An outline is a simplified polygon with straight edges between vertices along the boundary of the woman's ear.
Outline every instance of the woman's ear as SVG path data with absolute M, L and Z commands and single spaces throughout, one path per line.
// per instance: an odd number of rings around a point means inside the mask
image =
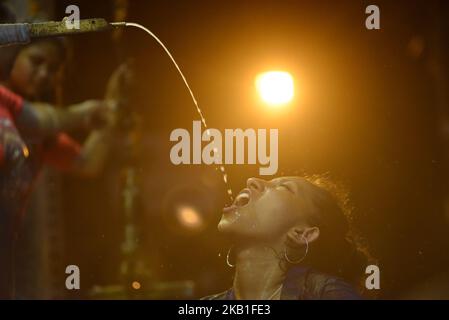
M 320 232 L 319 227 L 310 227 L 302 228 L 298 227 L 294 227 L 287 232 L 286 245 L 292 248 L 298 248 L 306 245 L 306 241 L 309 244 L 315 241 L 319 238 Z
M 316 227 L 311 227 L 305 228 L 302 234 L 304 238 L 306 238 L 309 244 L 315 241 L 319 238 L 320 234 L 320 230 L 319 228 L 315 226 Z

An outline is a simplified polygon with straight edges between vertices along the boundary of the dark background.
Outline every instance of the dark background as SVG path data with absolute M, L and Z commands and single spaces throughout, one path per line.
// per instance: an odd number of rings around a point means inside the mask
M 279 175 L 327 172 L 345 183 L 351 191 L 356 216 L 355 223 L 367 240 L 381 268 L 381 298 L 397 298 L 433 276 L 449 269 L 449 239 L 447 183 L 448 174 L 449 104 L 448 93 L 449 4 L 445 1 L 321 1 L 128 1 L 126 20 L 141 23 L 161 38 L 177 60 L 198 99 L 210 128 L 279 128 Z M 77 102 L 90 98 L 101 98 L 109 75 L 118 64 L 129 57 L 135 58 L 137 84 L 133 88 L 130 110 L 138 113 L 141 123 L 137 165 L 141 198 L 136 223 L 139 231 L 137 256 L 142 266 L 136 279 L 144 285 L 164 281 L 193 280 L 196 285 L 194 297 L 221 291 L 230 286 L 232 270 L 226 267 L 225 258 L 229 245 L 215 230 L 222 208 L 227 201 L 225 187 L 218 172 L 207 166 L 173 166 L 169 158 L 169 133 L 176 128 L 186 128 L 191 132 L 192 120 L 199 120 L 187 91 L 175 69 L 161 48 L 141 30 L 128 28 L 115 41 L 110 32 L 72 37 L 73 55 L 65 85 L 65 103 Z M 89 297 L 92 286 L 124 283 L 120 277 L 121 245 L 123 237 L 123 218 L 120 213 L 120 176 L 125 150 L 119 141 L 104 174 L 97 179 L 66 178 L 64 184 L 66 262 L 79 265 L 82 271 L 82 291 L 68 294 L 72 298 Z M 279 112 L 269 112 L 255 97 L 253 85 L 256 74 L 269 69 L 284 69 L 293 74 L 297 85 L 295 101 L 290 107 Z M 204 215 L 205 227 L 199 231 L 189 231 L 167 216 L 170 212 L 165 205 L 187 194 Z M 77 4 L 81 10 L 81 18 L 101 17 L 113 21 L 117 3 L 113 1 L 70 1 L 55 3 L 56 20 L 63 18 L 66 5 Z M 243 187 L 247 178 L 258 175 L 258 166 L 227 166 L 234 193 Z M 365 29 L 365 8 L 370 4 L 379 5 L 381 15 L 381 30 Z

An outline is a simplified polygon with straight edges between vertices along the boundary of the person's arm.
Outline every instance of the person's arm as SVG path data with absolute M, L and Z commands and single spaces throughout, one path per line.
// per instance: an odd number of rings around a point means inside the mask
M 76 130 L 77 129 L 83 129 L 88 130 L 102 125 L 104 114 L 108 104 L 104 101 L 98 100 L 89 100 L 78 104 L 73 105 L 63 109 L 56 108 L 51 105 L 43 103 L 33 103 L 25 102 L 21 112 L 16 118 L 16 124 L 20 131 L 29 134 L 44 137 L 52 136 L 59 132 Z
M 89 135 L 83 145 L 81 145 L 64 133 L 59 133 L 46 149 L 44 155 L 44 162 L 60 170 L 82 176 L 87 177 L 93 177 L 99 174 L 103 169 L 108 152 L 112 134 L 109 130 L 104 129 L 94 131 Z
M 43 103 L 33 103 L 25 101 L 23 98 L 3 86 L 0 86 L 0 115 L 3 118 L 9 118 L 21 132 L 44 138 L 54 135 L 58 132 L 76 129 L 90 129 L 102 125 L 102 123 L 105 111 L 108 107 L 106 101 L 96 100 L 90 100 L 61 109 L 56 108 L 49 104 Z
M 102 116 L 101 120 L 103 125 L 101 129 L 92 130 L 81 147 L 72 140 L 67 140 L 67 136 L 52 148 L 48 162 L 62 169 L 70 170 L 70 172 L 84 176 L 91 177 L 97 175 L 103 170 L 111 144 L 116 133 L 115 127 L 117 122 L 116 115 L 117 104 L 123 103 L 123 100 L 129 88 L 132 76 L 128 65 L 124 64 L 118 67 L 111 76 L 108 83 L 104 101 L 108 102 L 101 114 Z M 61 154 L 65 154 L 69 157 L 60 157 Z M 59 159 L 55 163 L 54 159 Z
M 57 133 L 56 138 L 50 139 L 45 151 L 45 162 L 64 171 L 68 171 L 75 174 L 88 177 L 92 177 L 98 175 L 103 169 L 109 150 L 111 144 L 113 140 L 115 121 L 115 114 L 111 108 L 105 114 L 103 126 L 101 129 L 92 130 L 82 145 L 77 142 L 64 133 Z
M 83 144 L 80 154 L 76 161 L 76 164 L 72 171 L 79 174 L 92 177 L 99 174 L 103 169 L 106 162 L 110 147 L 117 133 L 116 129 L 117 121 L 117 111 L 118 105 L 126 104 L 126 99 L 133 80 L 133 76 L 129 63 L 125 63 L 118 66 L 109 79 L 106 89 L 104 101 L 108 101 L 108 112 L 104 112 L 102 118 L 104 126 L 100 129 L 93 130 L 89 135 Z
M 91 132 L 83 144 L 80 154 L 75 163 L 77 163 L 71 172 L 87 177 L 94 177 L 102 172 L 106 161 L 113 138 L 114 130 L 108 127 L 103 129 L 95 130 Z

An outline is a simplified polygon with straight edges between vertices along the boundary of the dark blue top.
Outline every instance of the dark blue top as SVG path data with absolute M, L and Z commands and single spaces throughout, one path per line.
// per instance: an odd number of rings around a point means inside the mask
M 362 298 L 351 285 L 340 278 L 328 275 L 306 267 L 292 267 L 287 273 L 287 274 L 282 287 L 280 299 L 283 300 L 360 300 Z M 214 295 L 208 296 L 202 299 L 209 300 L 235 300 L 234 290 L 232 288 L 224 292 Z

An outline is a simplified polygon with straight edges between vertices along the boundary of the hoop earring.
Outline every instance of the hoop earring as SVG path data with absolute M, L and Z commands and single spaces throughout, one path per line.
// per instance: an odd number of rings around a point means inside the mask
M 303 237 L 305 236 L 301 234 L 301 238 L 305 240 L 306 244 L 306 247 L 304 255 L 298 260 L 292 260 L 288 257 L 287 253 L 287 249 L 285 247 L 284 252 L 284 257 L 287 262 L 291 264 L 298 264 L 303 261 L 306 257 L 308 253 L 309 248 L 309 244 L 308 243 L 307 238 Z
M 234 246 L 231 246 L 228 251 L 227 254 L 226 258 L 226 262 L 229 267 L 233 268 L 235 267 L 235 263 L 234 265 L 230 263 L 230 259 L 229 259 L 231 251 Z

